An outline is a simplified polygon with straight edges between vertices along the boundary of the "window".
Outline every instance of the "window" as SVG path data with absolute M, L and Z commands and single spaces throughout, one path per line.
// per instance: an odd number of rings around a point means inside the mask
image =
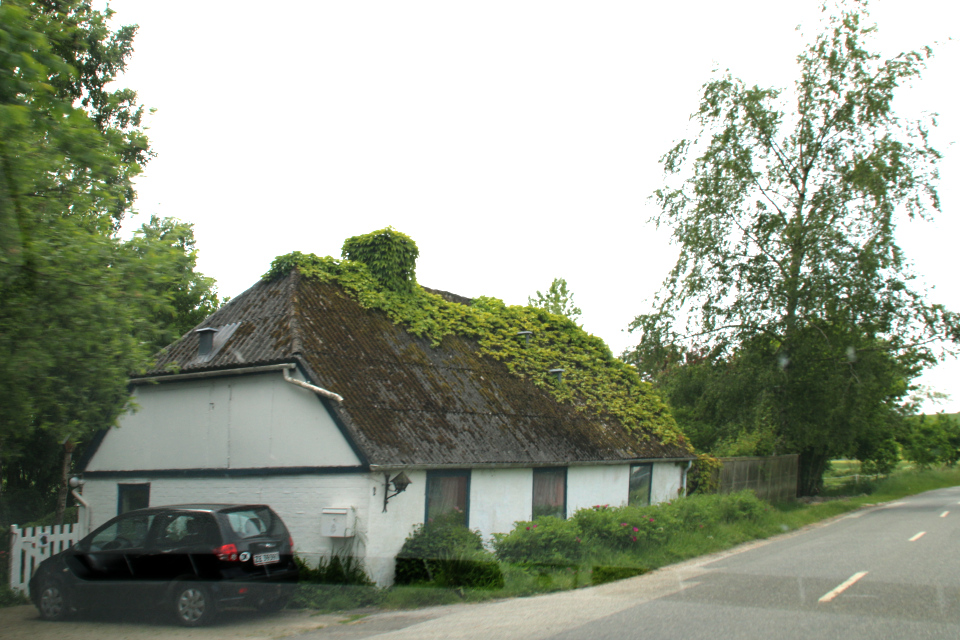
M 136 515 L 116 519 L 96 532 L 89 543 L 89 550 L 94 552 L 99 551 L 107 551 L 121 549 L 138 548 L 144 545 L 147 534 L 155 516 L 151 515 Z
M 455 470 L 453 471 L 428 471 L 427 475 L 426 496 L 426 522 L 434 521 L 442 517 L 465 526 L 469 525 L 468 507 L 470 470 Z
M 650 506 L 651 494 L 652 463 L 641 464 L 631 465 L 630 470 L 628 504 L 632 506 Z
M 276 537 L 286 535 L 282 530 L 279 520 L 274 517 L 272 512 L 267 507 L 258 509 L 242 509 L 226 512 L 226 518 L 233 532 L 237 539 L 249 538 L 266 534 Z
M 197 513 L 185 513 L 166 516 L 157 536 L 157 546 L 165 549 L 178 547 L 216 544 L 218 539 L 216 525 L 209 515 Z
M 566 496 L 566 477 L 567 473 L 565 468 L 538 468 L 533 470 L 533 499 L 532 514 L 533 518 L 544 516 L 553 516 L 559 518 L 565 518 Z
M 144 483 L 142 484 L 118 484 L 118 515 L 137 509 L 145 508 L 149 507 L 150 483 Z

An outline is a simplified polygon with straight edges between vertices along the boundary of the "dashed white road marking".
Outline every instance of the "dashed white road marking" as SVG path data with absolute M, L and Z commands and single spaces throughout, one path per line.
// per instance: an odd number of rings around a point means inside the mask
M 819 599 L 819 602 L 830 602 L 848 588 L 865 576 L 869 572 L 865 571 L 861 571 L 854 574 L 845 581 Z
M 943 511 L 940 515 L 941 518 L 944 518 L 951 512 L 947 511 Z
M 926 532 L 925 531 L 921 531 L 909 539 L 910 543 L 917 540 L 923 536 L 924 536 Z

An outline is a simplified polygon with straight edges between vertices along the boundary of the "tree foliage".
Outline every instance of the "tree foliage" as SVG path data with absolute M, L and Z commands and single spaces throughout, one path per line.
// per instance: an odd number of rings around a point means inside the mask
M 39 463 L 66 438 L 82 443 L 91 432 L 109 426 L 128 403 L 127 376 L 144 365 L 154 347 L 177 335 L 192 318 L 217 304 L 212 281 L 194 273 L 195 243 L 191 226 L 171 220 L 150 220 L 129 243 L 116 235 L 135 198 L 133 181 L 152 155 L 142 125 L 143 110 L 132 91 L 106 89 L 127 64 L 136 27 L 108 28 L 111 11 L 95 11 L 88 0 L 4 0 L 0 5 L 0 313 L 0 386 L 5 396 L 0 408 L 0 483 L 2 489 L 50 496 L 50 466 Z
M 576 322 L 582 313 L 581 309 L 574 304 L 573 293 L 568 290 L 566 279 L 561 278 L 554 279 L 546 293 L 542 293 L 538 290 L 535 297 L 528 297 L 528 304 L 534 307 L 541 308 L 551 313 L 565 316 Z
M 709 387 L 718 398 L 709 412 L 701 405 L 697 416 L 748 431 L 770 429 L 778 451 L 801 452 L 801 491 L 816 491 L 826 457 L 850 451 L 878 422 L 888 422 L 922 364 L 934 361 L 933 341 L 960 337 L 956 316 L 941 305 L 929 303 L 911 284 L 914 277 L 893 233 L 901 218 L 926 218 L 941 209 L 936 189 L 938 152 L 929 145 L 928 122 L 898 118 L 891 105 L 896 88 L 920 75 L 932 50 L 909 51 L 887 61 L 867 48 L 872 31 L 864 4 L 853 2 L 840 6 L 838 15 L 826 17 L 824 30 L 798 58 L 800 74 L 792 92 L 751 86 L 727 73 L 704 84 L 698 110 L 691 117 L 700 130 L 697 138 L 679 141 L 662 159 L 667 184 L 654 194 L 661 211 L 654 222 L 670 227 L 680 252 L 651 313 L 637 317 L 630 327 L 642 333 L 641 342 L 629 356 L 648 375 L 659 376 L 692 353 L 710 360 L 698 373 L 683 374 Z

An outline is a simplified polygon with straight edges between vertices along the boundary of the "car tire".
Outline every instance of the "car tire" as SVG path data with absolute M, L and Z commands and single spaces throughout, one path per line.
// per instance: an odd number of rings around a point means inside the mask
M 63 621 L 69 616 L 70 610 L 69 600 L 67 592 L 62 581 L 54 577 L 49 576 L 42 579 L 39 584 L 39 596 L 36 605 L 42 619 L 49 621 Z
M 171 603 L 174 616 L 177 622 L 183 626 L 194 627 L 200 626 L 210 623 L 216 615 L 216 607 L 210 590 L 205 586 L 196 582 L 181 582 L 173 589 Z

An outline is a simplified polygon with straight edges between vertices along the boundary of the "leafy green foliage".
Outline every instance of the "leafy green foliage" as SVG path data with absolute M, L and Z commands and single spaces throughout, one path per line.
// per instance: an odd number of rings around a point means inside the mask
M 544 566 L 565 566 L 580 561 L 583 548 L 580 528 L 575 520 L 552 517 L 539 517 L 529 522 L 517 522 L 513 531 L 507 534 L 494 534 L 494 548 L 498 558 L 506 562 Z
M 402 292 L 412 291 L 416 284 L 415 273 L 416 261 L 420 253 L 415 242 L 408 236 L 395 230 L 391 227 L 347 239 L 342 248 L 342 258 L 365 264 L 383 288 L 393 291 Z
M 925 469 L 935 465 L 954 466 L 960 459 L 960 420 L 956 414 L 947 414 L 939 413 L 931 415 L 921 415 L 907 419 L 907 428 L 900 435 L 904 457 L 915 464 L 918 468 Z
M 761 522 L 766 516 L 770 506 L 748 491 L 732 494 L 697 495 L 646 507 L 598 505 L 579 510 L 569 519 L 539 518 L 531 522 L 519 521 L 511 532 L 494 537 L 494 550 L 501 561 L 538 567 L 546 566 L 567 567 L 606 558 L 623 558 L 629 567 L 644 566 L 639 560 L 653 550 L 665 547 L 674 539 L 706 530 L 712 532 L 720 525 Z
M 697 457 L 688 473 L 687 481 L 688 485 L 688 494 L 711 494 L 719 491 L 720 481 L 720 472 L 722 468 L 722 462 L 717 458 L 709 454 L 700 453 Z
M 399 585 L 428 583 L 440 587 L 466 587 L 499 588 L 503 586 L 503 575 L 492 554 L 485 550 L 479 532 L 466 528 L 451 518 L 437 518 L 430 522 L 418 525 L 406 540 L 396 558 L 395 583 Z
M 302 276 L 338 284 L 363 307 L 383 311 L 391 321 L 415 335 L 427 338 L 438 346 L 446 335 L 458 335 L 477 339 L 480 353 L 503 362 L 510 372 L 548 391 L 558 400 L 599 415 L 613 415 L 626 427 L 642 437 L 654 434 L 666 444 L 688 446 L 665 405 L 648 382 L 642 381 L 633 367 L 615 358 L 602 340 L 585 332 L 567 317 L 529 306 L 507 306 L 497 298 L 479 297 L 469 305 L 452 303 L 417 286 L 403 292 L 385 287 L 365 263 L 293 252 L 276 258 L 264 278 L 282 277 L 296 267 Z M 563 383 L 559 385 L 549 371 L 554 368 L 565 368 Z M 521 330 L 534 331 L 529 343 L 516 333 Z
M 928 303 L 911 285 L 912 273 L 893 235 L 900 215 L 925 218 L 941 209 L 936 189 L 938 152 L 928 144 L 928 122 L 913 122 L 896 116 L 891 104 L 897 86 L 918 77 L 931 53 L 928 48 L 884 60 L 866 47 L 872 31 L 863 3 L 851 2 L 826 19 L 825 29 L 798 59 L 801 74 L 792 92 L 755 87 L 727 74 L 704 84 L 699 107 L 692 117 L 701 131 L 694 140 L 682 140 L 662 157 L 666 184 L 654 196 L 662 211 L 653 221 L 670 227 L 681 253 L 650 313 L 637 317 L 630 327 L 642 332 L 641 343 L 628 357 L 649 377 L 663 381 L 684 427 L 691 425 L 698 442 L 737 442 L 744 433 L 762 432 L 757 445 L 801 454 L 800 491 L 807 494 L 817 491 L 828 458 L 872 449 L 864 443 L 887 441 L 913 377 L 936 357 L 931 346 L 937 338 L 956 341 L 960 334 L 957 316 L 940 305 Z M 691 364 L 700 369 L 671 380 L 671 369 Z M 696 387 L 707 391 L 697 399 Z
M 152 155 L 142 125 L 143 109 L 130 89 L 107 90 L 124 68 L 132 50 L 133 26 L 111 31 L 106 24 L 111 11 L 95 11 L 88 0 L 45 2 L 5 1 L 0 4 L 0 301 L 0 386 L 5 392 L 0 408 L 0 488 L 14 496 L 40 495 L 33 518 L 49 510 L 47 501 L 60 479 L 55 470 L 65 437 L 81 445 L 91 432 L 110 426 L 128 403 L 127 376 L 145 365 L 154 347 L 173 337 L 193 310 L 203 313 L 217 302 L 211 281 L 193 273 L 195 250 L 190 225 L 154 218 L 129 244 L 117 238 L 117 229 L 134 202 L 133 181 Z M 3 518 L 11 511 L 0 503 Z
M 572 292 L 568 291 L 566 279 L 558 278 L 553 281 L 545 294 L 538 290 L 535 297 L 528 297 L 529 306 L 543 309 L 553 314 L 565 316 L 576 323 L 582 313 L 581 309 L 575 305 Z
M 374 584 L 364 570 L 362 561 L 354 555 L 346 555 L 334 554 L 330 556 L 321 556 L 316 567 L 311 566 L 298 556 L 294 558 L 300 571 L 299 578 L 299 583 L 318 584 L 333 584 L 374 587 Z

